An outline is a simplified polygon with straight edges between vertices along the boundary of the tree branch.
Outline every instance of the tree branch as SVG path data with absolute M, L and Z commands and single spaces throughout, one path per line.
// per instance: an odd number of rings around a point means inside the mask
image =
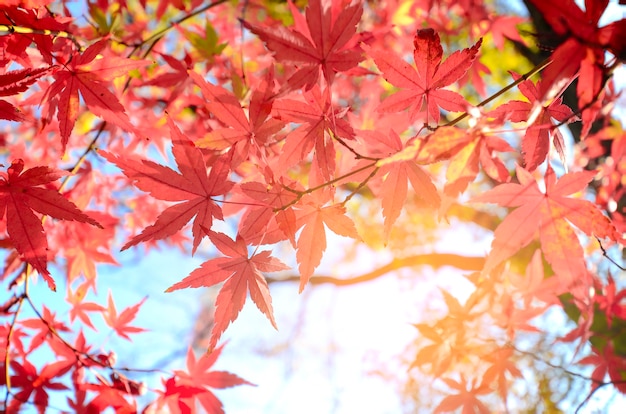
M 378 278 L 393 271 L 406 267 L 422 266 L 426 265 L 431 267 L 435 270 L 446 266 L 451 266 L 461 270 L 474 271 L 479 271 L 484 267 L 485 257 L 464 256 L 456 254 L 446 253 L 430 253 L 402 258 L 393 259 L 390 263 L 372 271 L 352 278 L 338 278 L 330 276 L 320 275 L 311 277 L 309 282 L 313 285 L 330 284 L 337 286 L 348 286 L 370 281 Z M 266 277 L 267 283 L 292 282 L 299 282 L 300 278 L 297 274 L 285 277 Z

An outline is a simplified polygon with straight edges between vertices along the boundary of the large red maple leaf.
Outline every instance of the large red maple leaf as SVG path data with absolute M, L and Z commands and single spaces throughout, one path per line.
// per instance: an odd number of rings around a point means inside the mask
M 107 87 L 108 82 L 120 76 L 128 74 L 128 71 L 149 65 L 147 61 L 108 56 L 104 58 L 97 58 L 107 44 L 107 40 L 102 40 L 93 44 L 81 54 L 75 54 L 71 60 L 62 69 L 54 73 L 55 82 L 51 84 L 44 95 L 43 102 L 58 108 L 57 113 L 63 149 L 65 148 L 79 112 L 79 92 L 90 111 L 103 119 L 128 131 L 136 132 L 135 128 L 130 122 L 124 108 L 117 98 Z
M 414 40 L 414 60 L 417 68 L 414 68 L 400 57 L 387 51 L 370 48 L 366 49 L 367 53 L 372 57 L 388 82 L 402 89 L 385 99 L 379 107 L 378 111 L 389 112 L 395 112 L 410 108 L 410 118 L 414 121 L 425 103 L 427 113 L 436 124 L 440 120 L 440 108 L 455 112 L 465 111 L 468 107 L 465 99 L 459 94 L 453 91 L 442 89 L 461 78 L 468 70 L 476 58 L 482 39 L 472 47 L 455 52 L 442 63 L 443 51 L 439 36 L 433 29 L 422 29 L 417 31 Z
M 228 180 L 229 167 L 223 159 L 217 159 L 211 167 L 211 171 L 207 175 L 207 168 L 202 154 L 192 141 L 185 137 L 175 124 L 168 118 L 173 144 L 172 151 L 180 172 L 147 160 L 135 160 L 101 151 L 99 153 L 123 170 L 124 174 L 133 181 L 136 187 L 151 194 L 155 198 L 167 201 L 181 201 L 181 203 L 171 206 L 161 213 L 154 224 L 146 228 L 123 246 L 122 251 L 141 242 L 166 238 L 176 233 L 195 216 L 192 228 L 194 253 L 206 232 L 212 227 L 213 218 L 223 219 L 222 210 L 217 204 L 214 198 L 228 193 L 234 184 Z
M 241 20 L 244 27 L 256 34 L 266 43 L 268 49 L 274 52 L 276 60 L 297 64 L 299 68 L 286 82 L 291 91 L 302 87 L 309 91 L 317 82 L 321 68 L 328 84 L 332 83 L 335 73 L 346 71 L 355 67 L 363 60 L 361 51 L 355 41 L 356 25 L 360 20 L 363 9 L 361 2 L 354 2 L 345 8 L 340 1 L 334 0 L 329 8 L 328 3 L 321 0 L 311 0 L 306 10 L 306 18 L 299 13 L 293 4 L 289 2 L 295 23 L 295 29 L 288 29 L 283 26 L 271 27 L 263 27 Z
M 566 197 L 569 195 L 583 190 L 595 175 L 594 171 L 587 171 L 566 174 L 557 181 L 555 174 L 549 164 L 545 176 L 546 193 L 540 191 L 536 181 L 528 171 L 518 166 L 517 171 L 518 183 L 502 184 L 474 198 L 473 202 L 492 202 L 509 207 L 519 207 L 507 215 L 495 230 L 492 250 L 486 261 L 484 271 L 488 272 L 532 241 L 538 231 L 543 254 L 559 278 L 568 286 L 576 280 L 585 280 L 587 271 L 582 247 L 570 223 L 572 223 L 586 234 L 617 241 L 621 238 L 608 218 L 590 201 Z
M 270 321 L 274 327 L 276 327 L 268 284 L 261 272 L 275 272 L 289 269 L 289 267 L 270 255 L 270 251 L 263 251 L 249 255 L 245 240 L 239 236 L 234 241 L 223 233 L 209 232 L 209 237 L 219 251 L 229 257 L 222 257 L 208 260 L 181 281 L 168 288 L 166 293 L 185 288 L 209 287 L 219 283 L 225 282 L 220 291 L 216 300 L 215 323 L 211 333 L 209 350 L 213 350 L 222 334 L 231 322 L 235 320 L 243 307 L 248 292 L 258 308 Z
M 47 269 L 47 257 L 48 245 L 41 219 L 34 212 L 60 219 L 83 222 L 102 227 L 99 223 L 78 209 L 75 205 L 56 190 L 41 187 L 48 185 L 68 173 L 42 166 L 38 166 L 23 171 L 24 165 L 23 160 L 19 159 L 13 161 L 6 173 L 0 173 L 0 219 L 4 219 L 6 213 L 6 226 L 10 241 L 24 260 L 40 273 L 52 290 L 56 290 L 56 286 Z

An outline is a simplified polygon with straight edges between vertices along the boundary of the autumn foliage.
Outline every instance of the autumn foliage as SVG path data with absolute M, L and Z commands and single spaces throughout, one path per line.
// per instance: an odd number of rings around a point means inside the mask
M 249 299 L 277 330 L 270 285 L 297 273 L 300 293 L 315 283 L 349 284 L 384 275 L 401 267 L 452 267 L 471 282 L 474 290 L 462 300 L 453 292 L 440 292 L 447 313 L 435 321 L 415 323 L 420 345 L 405 369 L 435 379 L 446 391 L 433 406 L 436 412 L 508 412 L 512 384 L 525 378 L 519 338 L 547 335 L 549 327 L 537 321 L 556 308 L 575 326 L 553 342 L 571 344 L 572 371 L 587 372 L 587 394 L 574 403 L 580 408 L 600 386 L 626 393 L 626 288 L 620 256 L 626 244 L 626 140 L 620 84 L 614 80 L 626 55 L 626 19 L 601 24 L 609 1 L 586 1 L 582 9 L 572 0 L 529 0 L 530 17 L 512 15 L 489 2 L 389 0 L 240 1 L 91 0 L 79 5 L 51 0 L 11 0 L 0 5 L 0 105 L 1 132 L 0 221 L 4 299 L 0 299 L 0 372 L 5 412 L 46 411 L 52 395 L 60 395 L 72 412 L 224 412 L 214 390 L 251 383 L 234 374 L 212 369 L 224 346 L 219 340 Z M 164 291 L 198 288 L 217 288 L 210 338 L 199 357 L 190 346 L 185 367 L 162 375 L 161 388 L 149 389 L 131 373 L 140 367 L 117 367 L 113 349 L 104 351 L 87 340 L 96 320 L 102 320 L 115 336 L 131 341 L 145 329 L 133 323 L 144 301 L 118 310 L 114 291 L 103 304 L 85 299 L 98 289 L 101 265 L 117 263 L 127 249 L 151 250 L 174 245 L 190 255 L 214 247 L 214 256 Z M 423 248 L 417 256 L 405 257 L 393 247 L 402 242 L 397 229 L 419 220 L 427 225 L 409 228 L 436 236 L 450 223 L 492 234 L 491 249 L 482 257 L 465 257 L 458 245 L 442 253 Z M 392 266 L 354 278 L 316 278 L 332 232 L 372 250 L 388 248 L 399 258 Z M 59 314 L 34 298 L 28 287 L 41 279 L 70 305 L 69 314 Z M 46 362 L 32 356 L 44 348 L 52 358 Z M 27 308 L 37 317 L 23 316 Z

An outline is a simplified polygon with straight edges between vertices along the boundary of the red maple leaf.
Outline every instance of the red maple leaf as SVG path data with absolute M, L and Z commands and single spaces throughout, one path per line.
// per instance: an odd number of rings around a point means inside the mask
M 248 198 L 253 200 L 242 216 L 240 223 L 239 233 L 248 243 L 257 244 L 272 244 L 287 238 L 295 246 L 295 238 L 297 230 L 296 217 L 293 206 L 298 195 L 291 190 L 297 190 L 300 186 L 295 182 L 282 178 L 279 182 L 269 186 L 258 182 L 250 182 L 241 184 L 240 188 L 242 193 Z
M 589 236 L 594 235 L 601 238 L 608 238 L 616 241 L 620 238 L 610 220 L 592 203 L 586 200 L 567 197 L 569 195 L 583 190 L 596 174 L 593 170 L 566 174 L 557 181 L 555 174 L 549 164 L 545 177 L 546 193 L 541 192 L 535 180 L 529 172 L 518 166 L 516 170 L 519 183 L 508 183 L 499 185 L 483 194 L 473 198 L 473 202 L 494 202 L 506 207 L 519 207 L 508 215 L 495 230 L 492 250 L 486 261 L 484 271 L 488 272 L 532 241 L 538 231 L 544 256 L 560 279 L 568 286 L 576 280 L 585 280 L 587 272 L 581 244 L 569 222 L 573 224 Z
M 27 90 L 29 86 L 35 82 L 38 78 L 42 76 L 51 69 L 47 66 L 46 68 L 28 68 L 11 71 L 0 75 L 0 96 L 7 96 L 14 95 Z M 5 119 L 13 121 L 21 121 L 25 119 L 18 109 L 8 102 L 0 99 L 0 119 Z
M 161 213 L 154 224 L 146 228 L 123 246 L 122 251 L 141 242 L 166 238 L 176 233 L 195 216 L 192 228 L 194 238 L 193 247 L 194 253 L 205 234 L 205 230 L 210 230 L 214 218 L 223 219 L 222 210 L 215 202 L 214 197 L 228 193 L 234 184 L 227 180 L 230 167 L 220 158 L 215 161 L 209 174 L 201 152 L 192 141 L 185 137 L 168 116 L 168 122 L 172 136 L 172 151 L 180 173 L 148 160 L 139 161 L 101 151 L 99 153 L 123 170 L 124 174 L 133 181 L 136 187 L 151 194 L 155 198 L 167 201 L 183 201 L 168 208 Z
M 211 333 L 209 351 L 214 349 L 221 335 L 225 331 L 229 324 L 235 320 L 243 307 L 248 292 L 258 308 L 270 321 L 276 329 L 269 289 L 265 278 L 261 272 L 274 272 L 289 269 L 289 267 L 270 255 L 270 251 L 263 251 L 249 255 L 246 243 L 239 235 L 235 241 L 224 234 L 210 231 L 208 236 L 220 252 L 227 256 L 208 260 L 181 281 L 168 288 L 166 293 L 185 288 L 209 287 L 219 283 L 225 282 L 221 288 L 216 300 L 215 323 Z
M 622 320 L 626 320 L 626 306 L 623 302 L 626 297 L 626 289 L 617 290 L 614 278 L 609 274 L 607 283 L 603 290 L 603 295 L 596 295 L 594 297 L 599 306 L 599 309 L 605 312 L 609 328 L 612 326 L 613 318 L 616 317 Z
M 600 96 L 609 69 L 605 67 L 605 50 L 622 60 L 626 57 L 626 43 L 623 38 L 626 31 L 626 19 L 621 19 L 601 28 L 597 27 L 599 20 L 607 7 L 609 0 L 586 0 L 584 12 L 573 0 L 558 0 L 552 1 L 532 0 L 531 3 L 537 8 L 556 34 L 566 39 L 552 54 L 551 63 L 542 73 L 543 82 L 539 91 L 539 100 L 535 105 L 530 122 L 534 122 L 535 118 L 542 105 L 561 93 L 579 73 L 577 91 L 579 108 L 583 109 L 583 129 L 582 136 L 586 136 L 591 126 L 592 117 L 587 114 L 598 110 L 587 107 Z
M 128 325 L 135 319 L 135 318 L 138 311 L 142 304 L 145 302 L 146 298 L 142 299 L 139 303 L 128 307 L 118 314 L 111 292 L 109 292 L 108 299 L 108 306 L 105 313 L 103 311 L 103 318 L 107 325 L 114 329 L 117 335 L 131 342 L 131 340 L 128 334 L 133 333 L 145 332 L 145 329 Z
M 46 63 L 52 65 L 55 36 L 51 36 L 48 32 L 67 32 L 70 28 L 70 20 L 62 15 L 49 12 L 44 6 L 52 2 L 44 0 L 9 1 L 5 0 L 0 3 L 0 24 L 10 27 L 20 27 L 34 30 L 30 33 L 15 33 L 11 30 L 6 30 L 0 41 L 3 52 L 0 56 L 0 67 L 4 66 L 11 61 L 15 61 L 26 67 L 32 65 L 31 58 L 26 50 L 34 43 Z
M 626 393 L 626 383 L 624 383 L 624 374 L 626 374 L 626 363 L 620 353 L 616 355 L 613 344 L 610 340 L 600 352 L 596 347 L 591 347 L 594 354 L 583 358 L 578 362 L 579 364 L 594 365 L 595 368 L 591 376 L 592 382 L 591 390 L 592 392 L 602 384 L 603 384 L 607 373 L 608 373 L 611 381 L 615 381 L 614 386 L 623 393 Z
M 26 360 L 21 364 L 15 360 L 11 360 L 10 365 L 16 375 L 11 375 L 11 386 L 17 388 L 21 388 L 20 392 L 16 392 L 7 407 L 8 412 L 20 412 L 21 405 L 29 401 L 31 394 L 34 394 L 33 403 L 39 413 L 43 414 L 47 409 L 49 396 L 46 389 L 57 390 L 62 390 L 67 389 L 67 386 L 59 382 L 52 382 L 52 379 L 65 373 L 69 368 L 63 365 L 53 364 L 45 365 L 38 374 L 36 367 Z
M 440 108 L 455 112 L 465 111 L 468 107 L 465 100 L 459 93 L 442 89 L 461 78 L 468 70 L 476 58 L 482 39 L 470 48 L 454 52 L 442 64 L 443 50 L 439 36 L 433 29 L 422 29 L 417 31 L 414 40 L 414 60 L 417 68 L 411 67 L 407 62 L 394 54 L 386 51 L 369 48 L 365 50 L 372 57 L 388 82 L 402 89 L 385 99 L 377 109 L 381 112 L 395 112 L 410 108 L 410 119 L 415 120 L 425 102 L 427 114 L 438 124 L 440 117 Z
M 79 286 L 73 293 L 70 286 L 68 284 L 66 300 L 72 307 L 69 314 L 70 322 L 73 322 L 76 317 L 83 323 L 94 330 L 97 330 L 93 324 L 87 312 L 102 312 L 107 309 L 97 303 L 89 302 L 85 302 L 84 298 L 87 292 L 89 285 L 89 281 Z
M 187 367 L 186 371 L 176 370 L 175 376 L 163 381 L 165 388 L 164 392 L 159 391 L 160 395 L 155 402 L 157 410 L 166 406 L 173 413 L 178 412 L 188 414 L 195 412 L 196 400 L 200 403 L 207 413 L 224 414 L 222 402 L 212 393 L 211 389 L 222 389 L 242 385 L 255 385 L 231 373 L 223 371 L 210 371 L 223 349 L 222 345 L 209 354 L 204 355 L 196 359 L 193 350 L 189 347 L 186 363 Z
M 226 128 L 212 130 L 208 138 L 203 139 L 199 145 L 213 149 L 221 150 L 231 147 L 234 154 L 231 164 L 233 168 L 252 154 L 257 154 L 261 159 L 264 154 L 263 148 L 272 136 L 284 127 L 284 122 L 270 117 L 272 106 L 271 96 L 272 92 L 273 76 L 271 70 L 266 78 L 252 93 L 248 115 L 247 117 L 237 98 L 229 91 L 219 86 L 207 83 L 201 75 L 190 71 L 189 75 L 200 88 L 204 96 L 208 101 L 206 105 L 209 112 L 226 126 Z
M 562 98 L 553 100 L 549 105 L 542 106 L 535 125 L 528 127 L 522 140 L 522 154 L 525 168 L 532 172 L 546 159 L 549 149 L 549 140 L 552 136 L 554 146 L 563 161 L 565 157 L 563 137 L 559 129 L 553 127 L 553 118 L 561 122 L 567 121 L 572 122 L 577 119 L 571 109 L 562 103 Z M 513 122 L 526 122 L 535 104 L 540 100 L 539 92 L 542 84 L 541 80 L 536 86 L 531 80 L 527 80 L 517 85 L 523 95 L 528 98 L 529 102 L 514 100 L 505 103 L 494 110 L 488 115 L 502 116 Z M 512 72 L 513 79 L 518 80 L 520 76 Z
M 81 54 L 75 54 L 69 62 L 65 64 L 63 69 L 54 73 L 55 82 L 50 85 L 46 92 L 42 101 L 58 108 L 57 113 L 63 149 L 64 151 L 78 115 L 79 109 L 79 92 L 90 111 L 103 119 L 128 131 L 136 132 L 135 128 L 130 122 L 122 105 L 117 98 L 108 88 L 107 83 L 115 78 L 127 74 L 129 70 L 135 69 L 148 65 L 148 61 L 128 59 L 111 56 L 104 58 L 97 58 L 107 44 L 107 40 L 102 40 L 93 44 Z
M 356 2 L 344 8 L 340 1 L 334 1 L 331 7 L 320 0 L 311 0 L 306 10 L 306 20 L 290 2 L 290 6 L 295 23 L 295 29 L 289 29 L 283 26 L 267 28 L 255 25 L 242 20 L 244 27 L 256 34 L 266 43 L 268 49 L 274 52 L 277 60 L 296 64 L 299 68 L 286 82 L 290 90 L 301 88 L 310 89 L 318 82 L 320 69 L 322 70 L 328 84 L 332 83 L 336 73 L 346 71 L 355 67 L 363 60 L 361 51 L 355 41 L 356 24 L 360 21 L 363 9 L 361 2 Z
M 56 313 L 51 312 L 44 304 L 43 309 L 42 316 L 40 317 L 29 319 L 22 321 L 23 326 L 38 331 L 32 337 L 30 347 L 28 351 L 29 353 L 36 349 L 48 339 L 52 337 L 52 329 L 56 332 L 70 332 L 70 330 L 64 323 L 56 321 Z
M 68 173 L 42 166 L 38 166 L 23 171 L 24 165 L 23 160 L 19 159 L 13 161 L 6 173 L 0 173 L 0 219 L 4 219 L 5 215 L 7 232 L 12 243 L 22 258 L 41 274 L 52 290 L 56 290 L 56 286 L 47 269 L 47 256 L 48 244 L 41 220 L 34 212 L 64 220 L 71 220 L 88 223 L 102 228 L 99 223 L 79 210 L 76 206 L 57 191 L 49 188 L 42 188 Z
M 280 163 L 283 167 L 288 168 L 301 162 L 310 152 L 314 150 L 313 168 L 322 180 L 330 180 L 335 174 L 335 164 L 336 154 L 334 137 L 337 137 L 350 140 L 354 138 L 354 131 L 348 122 L 340 117 L 346 110 L 338 111 L 329 101 L 329 92 L 327 88 L 323 93 L 317 86 L 302 95 L 307 102 L 290 99 L 284 99 L 276 101 L 273 108 L 276 117 L 301 125 L 287 136 L 285 144 L 280 155 Z

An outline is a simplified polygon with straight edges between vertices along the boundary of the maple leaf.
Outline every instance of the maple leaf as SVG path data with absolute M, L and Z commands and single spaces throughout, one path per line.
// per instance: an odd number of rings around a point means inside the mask
M 146 299 L 146 298 L 143 299 L 138 303 L 125 309 L 118 315 L 114 301 L 111 292 L 109 292 L 108 299 L 108 306 L 105 313 L 103 311 L 103 318 L 107 325 L 114 329 L 117 335 L 131 342 L 131 338 L 127 335 L 130 333 L 135 333 L 144 332 L 145 329 L 128 325 L 134 320 L 139 309 Z
M 51 69 L 48 66 L 43 68 L 27 68 L 8 72 L 0 75 L 0 96 L 7 96 L 14 95 L 27 90 L 29 86 Z M 0 99 L 0 119 L 5 119 L 13 121 L 20 121 L 25 119 L 18 109 L 8 102 Z
M 497 390 L 503 399 L 506 399 L 506 395 L 508 394 L 508 381 L 506 375 L 507 371 L 513 378 L 522 378 L 523 376 L 521 372 L 511 360 L 513 353 L 513 349 L 509 348 L 500 348 L 484 356 L 483 359 L 491 363 L 490 367 L 486 371 L 483 377 L 483 382 L 484 384 L 497 382 Z
M 20 159 L 13 161 L 6 174 L 0 172 L 0 219 L 4 219 L 6 213 L 6 229 L 12 243 L 22 258 L 40 273 L 52 290 L 56 290 L 56 286 L 47 269 L 47 256 L 48 244 L 41 220 L 34 212 L 64 220 L 70 220 L 87 223 L 102 228 L 99 223 L 79 210 L 76 206 L 57 191 L 49 188 L 41 188 L 67 174 L 44 166 L 39 166 L 24 170 L 24 161 Z
M 29 353 L 40 346 L 45 341 L 52 336 L 52 329 L 56 332 L 70 332 L 70 330 L 64 323 L 56 321 L 56 314 L 52 312 L 44 305 L 41 318 L 33 318 L 22 321 L 22 325 L 28 328 L 37 330 L 36 334 L 32 336 L 30 347 L 28 351 Z
M 168 116 L 168 122 L 172 137 L 172 151 L 180 173 L 148 160 L 137 161 L 105 152 L 99 151 L 102 156 L 119 167 L 128 178 L 132 180 L 136 187 L 151 194 L 155 198 L 167 201 L 183 201 L 168 208 L 161 213 L 154 224 L 146 228 L 123 246 L 122 251 L 141 242 L 166 238 L 176 233 L 195 216 L 192 228 L 194 253 L 205 235 L 205 231 L 210 229 L 214 218 L 223 219 L 221 208 L 214 202 L 214 197 L 228 193 L 234 184 L 227 180 L 229 168 L 225 161 L 218 159 L 214 162 L 208 175 L 204 159 L 201 152 L 190 139 L 184 136 Z
M 205 98 L 210 101 L 205 105 L 209 111 L 228 128 L 212 130 L 209 138 L 201 140 L 198 145 L 209 148 L 220 150 L 231 147 L 236 155 L 230 165 L 235 166 L 249 157 L 252 152 L 262 157 L 262 149 L 268 142 L 270 138 L 284 127 L 284 122 L 270 117 L 272 106 L 271 96 L 272 92 L 270 86 L 273 82 L 273 75 L 270 70 L 267 78 L 252 94 L 250 105 L 249 115 L 247 116 L 236 97 L 229 91 L 221 87 L 207 83 L 202 76 L 194 72 L 189 72 L 189 76 L 200 88 Z
M 355 225 L 352 220 L 345 215 L 346 209 L 342 204 L 334 204 L 322 207 L 320 195 L 304 199 L 297 207 L 298 211 L 298 228 L 303 227 L 297 242 L 296 258 L 299 265 L 300 279 L 300 287 L 298 291 L 302 292 L 319 263 L 326 248 L 326 233 L 325 226 L 337 234 L 346 237 L 350 237 L 360 241 Z
M 32 66 L 31 56 L 25 51 L 34 43 L 46 63 L 51 65 L 53 61 L 54 37 L 44 33 L 69 31 L 71 20 L 62 16 L 40 11 L 51 1 L 42 0 L 9 1 L 5 0 L 0 3 L 1 15 L 0 24 L 12 27 L 28 28 L 33 31 L 22 33 L 14 33 L 10 30 L 4 33 L 1 43 L 3 52 L 0 58 L 0 66 L 4 66 L 7 62 L 15 61 L 24 66 Z
M 54 377 L 62 375 L 62 367 L 54 364 L 45 365 L 38 374 L 37 369 L 28 361 L 24 359 L 23 364 L 11 359 L 10 366 L 16 374 L 11 376 L 11 386 L 17 388 L 21 388 L 21 390 L 15 394 L 7 408 L 8 412 L 20 412 L 19 408 L 23 403 L 28 401 L 31 395 L 34 394 L 33 403 L 36 407 L 38 412 L 43 414 L 48 406 L 48 394 L 45 389 L 58 390 L 63 390 L 68 388 L 64 384 L 57 382 L 50 382 Z
M 591 393 L 603 383 L 608 372 L 611 381 L 615 381 L 614 386 L 623 393 L 626 393 L 626 385 L 623 378 L 626 373 L 626 364 L 620 352 L 617 356 L 612 342 L 608 342 L 600 352 L 596 347 L 592 347 L 593 354 L 581 359 L 578 363 L 586 365 L 594 365 L 595 368 L 591 376 L 592 382 Z
M 566 39 L 552 54 L 551 63 L 542 73 L 543 84 L 539 90 L 539 99 L 533 109 L 529 122 L 533 123 L 542 105 L 561 93 L 579 73 L 577 89 L 578 105 L 583 111 L 582 117 L 584 121 L 582 136 L 586 136 L 590 129 L 592 118 L 588 113 L 598 110 L 588 107 L 600 94 L 605 82 L 608 69 L 604 66 L 606 49 L 622 60 L 626 51 L 626 45 L 623 40 L 626 29 L 626 19 L 621 19 L 601 28 L 597 27 L 599 20 L 606 9 L 609 1 L 585 1 L 585 10 L 583 11 L 574 0 L 560 0 L 547 2 L 536 0 L 530 0 L 557 35 Z
M 521 293 L 524 304 L 524 308 L 529 308 L 534 299 L 544 302 L 547 306 L 554 305 L 562 305 L 558 297 L 569 290 L 555 277 L 545 277 L 543 264 L 541 256 L 541 250 L 536 250 L 526 268 L 525 275 L 511 275 L 511 284 Z
M 108 56 L 104 58 L 97 58 L 107 44 L 107 40 L 100 40 L 89 47 L 81 54 L 77 54 L 65 65 L 63 70 L 59 70 L 54 73 L 55 82 L 50 85 L 44 96 L 43 101 L 50 105 L 56 106 L 63 151 L 64 151 L 78 115 L 79 109 L 79 92 L 90 111 L 101 118 L 126 130 L 137 133 L 135 128 L 130 122 L 122 105 L 117 98 L 107 87 L 107 82 L 120 76 L 127 75 L 128 71 L 148 65 L 147 61 Z
M 248 292 L 258 308 L 268 319 L 276 329 L 268 283 L 261 272 L 275 272 L 289 269 L 289 267 L 270 255 L 270 251 L 262 251 L 249 256 L 246 243 L 239 235 L 234 241 L 224 234 L 210 231 L 209 237 L 219 251 L 229 257 L 222 257 L 208 260 L 181 281 L 168 288 L 166 293 L 185 288 L 209 287 L 219 283 L 225 282 L 221 288 L 216 300 L 215 323 L 211 333 L 209 351 L 214 349 L 221 335 L 225 331 L 229 324 L 235 320 L 243 307 Z
M 579 172 L 566 174 L 557 181 L 555 174 L 549 164 L 545 176 L 546 193 L 542 193 L 532 175 L 520 166 L 516 167 L 519 184 L 513 183 L 501 184 L 490 190 L 473 198 L 473 202 L 494 202 L 506 207 L 519 207 L 508 215 L 495 230 L 492 250 L 486 261 L 484 271 L 488 272 L 532 241 L 538 231 L 544 256 L 560 279 L 568 286 L 576 280 L 584 280 L 587 272 L 581 245 L 569 221 L 589 236 L 594 235 L 600 238 L 607 238 L 617 241 L 619 236 L 608 218 L 592 203 L 586 200 L 570 198 L 566 196 L 584 189 L 596 173 L 592 171 Z
M 83 323 L 95 331 L 97 330 L 92 323 L 90 318 L 86 312 L 102 312 L 107 309 L 96 303 L 83 301 L 87 291 L 89 282 L 81 285 L 73 292 L 68 284 L 66 300 L 72 307 L 69 314 L 70 322 L 73 322 L 76 317 Z
M 618 319 L 626 320 L 626 305 L 622 303 L 626 295 L 626 288 L 618 291 L 613 277 L 609 273 L 607 284 L 604 289 L 604 294 L 595 296 L 595 299 L 599 306 L 599 309 L 604 311 L 606 314 L 607 323 L 609 328 L 611 328 L 614 316 L 620 318 Z
M 387 51 L 366 48 L 367 53 L 373 58 L 386 81 L 402 89 L 386 98 L 378 108 L 381 112 L 395 112 L 410 108 L 410 120 L 415 120 L 425 102 L 427 114 L 438 124 L 440 117 L 440 107 L 449 111 L 458 112 L 467 110 L 467 103 L 461 95 L 452 91 L 441 89 L 460 79 L 467 71 L 475 60 L 483 39 L 480 39 L 473 47 L 454 52 L 442 63 L 443 50 L 439 36 L 433 29 L 422 29 L 417 31 L 414 40 L 414 58 L 416 69 L 394 54 Z
M 296 72 L 285 82 L 291 91 L 303 87 L 307 90 L 311 89 L 318 81 L 320 68 L 324 74 L 327 83 L 331 84 L 336 73 L 346 71 L 357 66 L 359 62 L 363 60 L 360 49 L 354 39 L 357 24 L 360 20 L 363 10 L 361 2 L 354 2 L 349 6 L 341 8 L 337 7 L 340 3 L 334 0 L 331 8 L 321 0 L 311 0 L 306 10 L 306 20 L 291 3 L 289 3 L 295 23 L 295 30 L 286 28 L 282 26 L 266 28 L 241 20 L 244 27 L 256 34 L 264 41 L 268 49 L 274 52 L 275 58 L 279 61 L 289 62 L 298 65 Z
M 399 216 L 406 202 L 408 182 L 410 182 L 418 197 L 424 200 L 429 207 L 438 208 L 441 201 L 436 188 L 432 182 L 432 178 L 418 165 L 412 159 L 402 159 L 390 163 L 386 163 L 381 166 L 377 176 L 384 177 L 380 189 L 380 193 L 384 222 L 384 230 L 385 238 L 388 239 L 393 225 Z M 368 148 L 377 148 L 377 157 L 391 157 L 403 150 L 403 144 L 399 136 L 395 131 L 391 130 L 388 136 L 373 130 L 366 134 L 360 134 Z
M 223 371 L 210 371 L 223 349 L 223 344 L 212 352 L 196 359 L 192 349 L 188 350 L 186 362 L 187 370 L 176 370 L 174 376 L 162 381 L 165 387 L 165 391 L 158 391 L 160 395 L 155 402 L 157 410 L 165 406 L 173 413 L 192 413 L 197 400 L 208 413 L 223 414 L 224 412 L 222 403 L 209 388 L 222 389 L 240 385 L 255 385 L 231 373 Z
M 490 389 L 484 382 L 479 385 L 472 381 L 468 384 L 464 377 L 462 375 L 460 382 L 451 379 L 441 378 L 447 385 L 458 392 L 458 394 L 446 396 L 443 400 L 436 408 L 434 412 L 436 413 L 453 411 L 460 407 L 463 407 L 463 413 L 474 413 L 477 411 L 481 414 L 487 414 L 491 411 L 477 398 L 477 395 L 491 393 Z M 468 391 L 467 385 L 471 386 Z
M 504 47 L 504 40 L 505 38 L 521 44 L 526 44 L 520 34 L 517 25 L 527 21 L 525 18 L 518 16 L 490 16 L 489 22 L 490 26 L 488 32 L 492 34 L 493 42 L 497 49 L 502 51 Z
M 196 359 L 192 349 L 189 347 L 186 363 L 187 371 L 176 370 L 175 373 L 178 377 L 176 383 L 193 389 L 200 388 L 203 392 L 195 395 L 206 412 L 211 413 L 224 413 L 222 404 L 209 389 L 223 389 L 241 385 L 255 385 L 234 374 L 224 371 L 210 371 L 223 349 L 222 345 L 209 354 L 205 354 Z M 194 404 L 190 404 L 189 407 L 194 407 Z
M 309 153 L 314 150 L 313 167 L 314 171 L 318 172 L 322 180 L 328 181 L 335 175 L 335 166 L 336 152 L 334 144 L 334 136 L 350 140 L 354 138 L 354 131 L 348 122 L 339 117 L 346 110 L 338 111 L 333 107 L 328 98 L 329 90 L 321 91 L 316 85 L 311 91 L 304 92 L 303 96 L 307 103 L 290 99 L 283 99 L 275 102 L 273 108 L 276 117 L 292 122 L 302 124 L 289 134 L 283 147 L 279 160 L 284 167 L 290 167 L 304 160 Z
M 391 163 L 403 161 L 417 162 L 419 164 L 428 164 L 450 159 L 446 173 L 447 181 L 443 192 L 453 197 L 464 191 L 475 178 L 480 171 L 479 166 L 482 165 L 482 170 L 490 177 L 497 181 L 502 182 L 508 181 L 509 175 L 507 168 L 495 152 L 513 151 L 513 149 L 507 142 L 500 138 L 484 132 L 493 127 L 480 122 L 473 128 L 465 130 L 449 126 L 439 127 L 434 133 L 422 138 L 416 137 L 401 150 L 379 161 L 377 165 L 381 167 Z
M 521 308 L 516 307 L 516 301 L 514 301 L 510 294 L 505 293 L 500 300 L 501 307 L 498 311 L 493 313 L 494 320 L 496 324 L 504 329 L 510 341 L 514 339 L 516 334 L 520 331 L 533 332 L 541 332 L 537 327 L 529 324 L 530 320 L 540 315 L 545 311 L 545 307 L 525 306 Z
M 295 246 L 295 236 L 297 231 L 296 216 L 293 206 L 297 198 L 297 194 L 286 189 L 298 189 L 298 183 L 282 179 L 277 184 L 267 185 L 257 182 L 250 182 L 241 184 L 240 188 L 243 194 L 254 201 L 244 213 L 240 222 L 239 234 L 249 243 L 272 244 L 287 238 Z M 279 230 L 272 233 L 274 226 Z
M 502 182 L 508 181 L 509 177 L 508 170 L 500 158 L 496 156 L 495 152 L 505 152 L 514 151 L 512 147 L 503 139 L 484 132 L 483 123 L 479 122 L 475 127 L 468 130 L 463 130 L 453 127 L 442 127 L 422 140 L 416 141 L 415 145 L 419 147 L 416 159 L 418 163 L 427 164 L 443 160 L 450 159 L 446 172 L 447 181 L 444 189 L 445 193 L 453 197 L 463 192 L 476 177 L 480 170 L 478 165 L 482 165 L 482 170 L 490 177 L 497 181 Z
M 559 129 L 553 127 L 553 118 L 561 122 L 567 121 L 572 122 L 577 119 L 571 109 L 562 103 L 562 98 L 553 100 L 549 105 L 542 106 L 535 125 L 528 127 L 522 140 L 522 154 L 525 168 L 532 173 L 547 157 L 549 149 L 549 140 L 552 136 L 554 146 L 563 162 L 565 158 L 563 137 Z M 529 102 L 514 100 L 505 103 L 488 114 L 492 116 L 503 116 L 514 122 L 523 122 L 527 120 L 534 106 L 540 100 L 539 91 L 541 87 L 541 81 L 536 85 L 527 80 L 517 85 L 523 95 L 528 98 Z M 517 74 L 511 73 L 515 81 L 521 77 Z

